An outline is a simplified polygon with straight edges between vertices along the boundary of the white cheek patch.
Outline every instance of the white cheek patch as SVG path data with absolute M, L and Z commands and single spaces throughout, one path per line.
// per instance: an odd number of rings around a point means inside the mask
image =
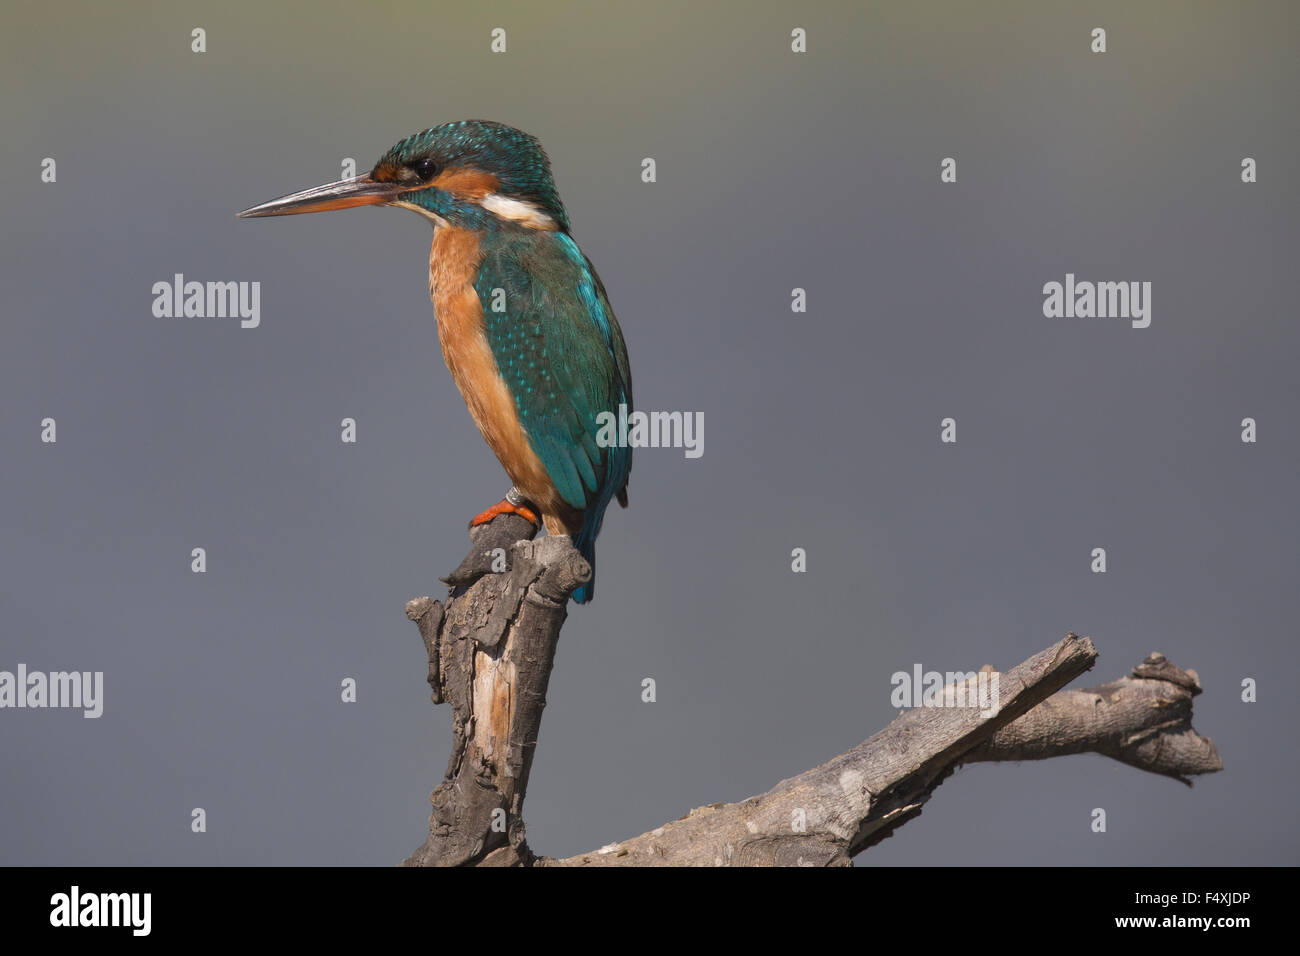
M 483 197 L 480 203 L 485 210 L 499 217 L 534 229 L 553 230 L 557 227 L 554 219 L 538 207 L 532 203 L 503 196 L 495 192 Z

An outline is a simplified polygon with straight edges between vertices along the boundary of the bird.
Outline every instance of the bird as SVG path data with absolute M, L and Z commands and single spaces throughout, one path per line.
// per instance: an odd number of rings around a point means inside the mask
M 369 173 L 300 191 L 242 210 L 238 218 L 281 216 L 369 206 L 392 206 L 418 213 L 433 224 L 428 283 L 442 355 L 477 427 L 513 484 L 504 498 L 472 519 L 471 529 L 503 514 L 517 514 L 553 535 L 567 535 L 592 568 L 592 577 L 573 592 L 574 601 L 584 605 L 594 597 L 596 540 L 611 500 L 625 508 L 633 450 L 616 442 L 598 441 L 600 419 L 632 408 L 631 374 L 625 339 L 595 268 L 571 236 L 570 218 L 556 188 L 548 156 L 537 138 L 512 126 L 485 120 L 462 120 L 433 127 L 400 140 L 381 156 Z

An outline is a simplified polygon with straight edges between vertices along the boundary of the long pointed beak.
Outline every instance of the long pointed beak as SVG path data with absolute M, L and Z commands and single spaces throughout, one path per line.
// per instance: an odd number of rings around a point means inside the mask
M 406 188 L 397 184 L 375 181 L 367 174 L 355 178 L 330 183 L 272 200 L 239 212 L 236 218 L 252 218 L 309 213 L 371 205 L 382 205 L 395 199 Z

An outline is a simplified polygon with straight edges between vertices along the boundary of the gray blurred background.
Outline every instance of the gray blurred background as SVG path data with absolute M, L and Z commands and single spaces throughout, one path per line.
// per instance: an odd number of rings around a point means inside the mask
M 1297 41 L 1300 9 L 1290 3 L 1105 4 L 499 3 L 479 13 L 461 4 L 7 3 L 0 35 L 4 230 L 0 282 L 0 669 L 105 671 L 105 713 L 96 721 L 72 711 L 0 710 L 0 862 L 15 864 L 395 864 L 420 844 L 449 747 L 449 711 L 430 705 L 421 642 L 402 609 L 463 557 L 466 521 L 508 487 L 441 362 L 426 286 L 429 224 L 402 210 L 363 210 L 268 221 L 235 221 L 238 209 L 340 176 L 345 156 L 365 169 L 399 137 L 453 118 L 489 118 L 524 127 L 546 144 L 580 244 L 599 268 L 627 337 L 639 408 L 703 412 L 705 455 L 639 450 L 626 511 L 612 509 L 600 541 L 598 599 L 570 612 L 553 676 L 525 816 L 535 851 L 565 856 L 638 834 L 706 802 L 740 800 L 853 746 L 891 720 L 890 673 L 1012 666 L 1073 630 L 1094 638 L 1102 658 L 1080 685 L 1115 679 L 1156 649 L 1202 677 L 1194 725 L 1218 743 L 1226 770 L 1187 788 L 1095 756 L 967 768 L 945 783 L 920 817 L 858 864 L 1289 864 L 1297 862 L 1297 465 Z M 1152 281 L 1153 324 L 1043 318 L 1041 287 L 1070 271 L 1081 279 Z M 190 280 L 261 281 L 261 322 L 153 317 L 151 286 L 180 272 Z M 957 418 L 958 444 L 939 444 L 939 420 Z M 1092 548 L 1107 548 L 1109 573 L 1089 573 Z M 1242 157 L 1259 161 L 1259 183 L 1240 183 Z M 339 442 L 341 418 L 358 420 L 358 444 Z M 957 158 L 958 183 L 939 183 L 939 162 Z M 489 53 L 491 28 L 506 28 L 508 53 Z M 1245 677 L 1260 680 L 1259 703 L 1239 701 Z M 1107 28 L 1108 53 L 1088 51 L 1094 26 Z M 807 289 L 808 313 L 790 313 L 791 288 Z M 1108 810 L 1108 833 L 1090 832 L 1091 808 Z M 789 52 L 794 26 L 808 30 L 808 53 Z M 58 420 L 58 444 L 39 442 L 44 417 Z M 657 159 L 658 183 L 640 182 L 641 158 Z M 1245 416 L 1259 421 L 1257 445 L 1238 438 Z M 190 573 L 193 547 L 208 550 L 207 574 Z M 807 549 L 808 573 L 791 573 L 791 548 Z M 190 833 L 191 808 L 207 810 L 208 832 Z M 642 678 L 657 680 L 658 703 L 640 701 Z M 207 53 L 190 52 L 192 28 L 207 30 Z M 42 158 L 57 160 L 57 183 L 40 182 Z M 345 677 L 357 680 L 358 702 L 339 701 Z

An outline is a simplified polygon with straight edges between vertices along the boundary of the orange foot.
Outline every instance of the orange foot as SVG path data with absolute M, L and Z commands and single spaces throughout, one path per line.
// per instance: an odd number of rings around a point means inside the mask
M 472 519 L 469 527 L 475 527 L 489 522 L 499 515 L 506 514 L 516 514 L 522 516 L 534 525 L 540 527 L 541 523 L 534 512 L 524 505 L 516 505 L 504 498 L 499 503 L 484 511 Z

